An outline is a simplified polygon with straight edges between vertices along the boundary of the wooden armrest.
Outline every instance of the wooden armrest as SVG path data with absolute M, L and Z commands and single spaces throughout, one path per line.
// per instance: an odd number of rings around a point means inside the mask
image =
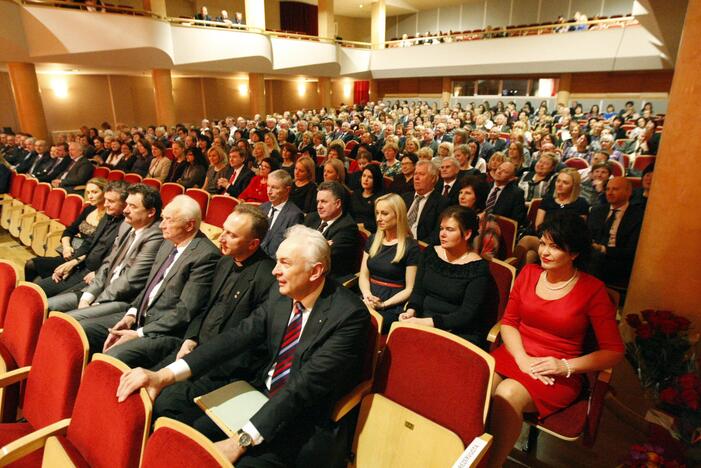
M 501 325 L 501 321 L 499 321 L 490 329 L 487 336 L 487 340 L 492 343 L 495 343 L 500 333 Z
M 32 366 L 25 366 L 5 373 L 0 376 L 0 388 L 6 387 L 26 379 Z
M 32 225 L 32 229 L 34 230 L 38 228 L 42 228 L 46 226 L 47 227 L 47 229 L 51 222 L 51 220 L 48 220 L 44 221 L 39 221 L 35 223 Z
M 0 449 L 0 466 L 5 466 L 43 447 L 49 437 L 61 434 L 65 434 L 70 422 L 70 417 L 57 422 L 26 435 L 6 445 Z
M 80 185 L 78 186 L 74 186 L 72 190 L 73 192 L 84 191 L 86 187 L 86 185 Z
M 613 369 L 609 368 L 598 372 L 597 379 L 597 381 L 600 381 L 609 384 L 612 377 L 612 370 Z
M 356 406 L 357 406 L 366 395 L 369 394 L 372 387 L 372 380 L 369 380 L 362 382 L 347 394 L 342 397 L 336 404 L 332 412 L 331 417 L 334 422 L 338 422 L 349 412 Z
M 487 453 L 492 444 L 493 438 L 490 434 L 485 433 L 480 436 L 476 437 L 468 446 L 458 459 L 453 466 L 453 468 L 458 467 L 462 468 L 473 467 L 477 467 Z
M 343 284 L 344 287 L 351 289 L 357 286 L 358 285 L 359 277 L 359 273 L 355 273 L 355 275 L 351 278 L 345 281 Z
M 504 260 L 504 262 L 512 266 L 517 267 L 518 267 L 518 260 L 516 257 L 512 256 Z

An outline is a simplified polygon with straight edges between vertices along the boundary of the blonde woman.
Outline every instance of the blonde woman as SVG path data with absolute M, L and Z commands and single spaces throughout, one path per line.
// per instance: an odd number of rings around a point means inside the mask
M 258 142 L 252 145 L 252 155 L 254 158 L 254 165 L 257 169 L 264 158 L 269 157 L 269 153 L 268 148 L 264 142 Z
M 383 176 L 393 177 L 401 173 L 401 164 L 398 158 L 399 153 L 399 149 L 397 145 L 393 143 L 386 143 L 382 149 L 385 159 L 381 164 L 380 168 Z
M 406 138 L 404 146 L 403 151 L 404 154 L 409 153 L 418 153 L 420 146 L 419 142 L 416 138 L 412 137 L 408 137 Z
M 264 136 L 264 143 L 268 152 L 268 156 L 272 157 L 279 160 L 281 156 L 280 148 L 277 140 L 275 136 L 272 132 L 266 132 Z
M 359 279 L 359 287 L 365 303 L 383 315 L 383 335 L 388 332 L 391 324 L 398 319 L 404 305 L 411 295 L 415 281 L 420 252 L 417 242 L 413 239 L 408 225 L 406 207 L 401 197 L 396 194 L 387 194 L 377 199 L 375 205 L 375 213 L 378 231 L 368 240 L 363 257 Z
M 589 204 L 584 198 L 580 197 L 581 187 L 581 178 L 579 173 L 576 169 L 567 167 L 559 172 L 555 181 L 555 189 L 553 194 L 545 196 L 537 212 L 534 227 L 537 233 L 542 223 L 554 212 L 567 212 L 576 214 L 586 220 L 589 212 Z M 519 262 L 519 266 L 529 263 L 535 263 L 538 259 L 538 252 L 539 238 L 533 235 L 522 237 L 516 248 L 515 254 Z
M 207 153 L 207 154 L 210 165 L 207 171 L 205 181 L 202 188 L 211 194 L 218 194 L 220 190 L 217 184 L 218 179 L 224 178 L 228 180 L 231 176 L 233 171 L 231 167 L 228 163 L 228 159 L 226 154 L 222 148 L 218 146 L 212 146 Z
M 345 184 L 346 172 L 345 168 L 342 162 L 338 159 L 329 159 L 324 163 L 323 170 L 323 182 L 336 181 L 342 184 Z

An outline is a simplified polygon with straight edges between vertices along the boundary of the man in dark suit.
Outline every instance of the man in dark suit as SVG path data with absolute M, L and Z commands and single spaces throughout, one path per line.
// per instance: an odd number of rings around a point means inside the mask
M 18 173 L 27 173 L 28 171 L 33 165 L 38 155 L 35 149 L 35 142 L 34 138 L 27 138 L 24 142 L 24 149 L 20 157 L 17 162 L 14 166 L 14 170 Z
M 71 161 L 70 157 L 68 157 L 67 150 L 68 146 L 66 143 L 57 145 L 51 147 L 50 152 L 51 161 L 43 166 L 41 169 L 36 169 L 33 175 L 41 182 L 50 182 L 55 179 L 66 170 Z
M 158 363 L 180 346 L 181 340 L 190 322 L 203 311 L 208 297 L 215 265 L 219 258 L 218 248 L 198 230 L 201 220 L 199 204 L 186 195 L 176 196 L 165 208 L 160 225 L 165 239 L 157 254 L 144 288 L 126 310 L 101 317 L 87 319 L 80 322 L 89 340 L 91 353 L 102 351 L 121 360 L 131 367 L 141 365 L 149 367 Z
M 92 236 L 73 251 L 64 263 L 55 268 L 52 275 L 35 281 L 44 291 L 49 299 L 49 309 L 63 311 L 73 309 L 77 304 L 77 297 L 75 292 L 72 293 L 74 306 L 69 309 L 55 307 L 57 298 L 71 291 L 77 291 L 94 280 L 95 273 L 109 256 L 120 225 L 124 218 L 123 214 L 126 204 L 126 184 L 122 182 L 111 182 L 105 187 L 104 198 L 104 204 L 105 214 L 98 223 Z M 31 259 L 24 271 L 36 271 Z
M 458 204 L 458 198 L 460 189 L 459 185 L 460 166 L 458 161 L 454 157 L 450 156 L 442 159 L 440 169 L 439 167 L 440 178 L 435 187 L 435 191 L 440 194 L 448 205 L 454 205 Z
M 232 147 L 229 153 L 229 163 L 232 168 L 232 174 L 229 179 L 221 178 L 217 181 L 218 188 L 223 192 L 235 198 L 241 194 L 249 184 L 254 174 L 245 164 L 245 157 L 238 147 Z
M 94 168 L 88 158 L 84 156 L 84 148 L 82 143 L 74 142 L 69 145 L 69 154 L 71 161 L 65 171 L 55 179 L 51 181 L 52 186 L 66 189 L 69 192 L 74 192 L 76 187 L 84 185 L 92 176 Z
M 322 182 L 317 189 L 317 211 L 309 214 L 303 224 L 322 233 L 331 247 L 331 269 L 328 275 L 341 283 L 358 272 L 359 260 L 359 237 L 357 225 L 353 219 L 347 211 L 347 193 L 345 188 L 337 182 Z
M 165 388 L 189 378 L 197 378 L 221 363 L 236 357 L 241 351 L 259 348 L 264 364 L 249 370 L 251 385 L 270 397 L 233 438 L 227 438 L 205 414 L 187 410 L 179 404 L 169 407 L 158 397 L 155 402 L 155 416 L 179 417 L 214 440 L 220 440 L 217 447 L 237 466 L 336 466 L 328 457 L 338 428 L 329 418 L 333 405 L 358 382 L 361 365 L 367 344 L 366 335 L 370 323 L 368 313 L 359 298 L 326 276 L 329 270 L 331 253 L 325 238 L 313 229 L 295 225 L 290 231 L 278 251 L 278 262 L 273 272 L 280 286 L 272 289 L 266 302 L 235 328 L 230 328 L 205 345 L 200 346 L 180 360 L 157 372 L 135 369 L 123 374 L 117 395 L 121 402 L 131 393 L 144 386 L 153 399 Z M 229 380 L 240 380 L 239 374 L 231 374 Z M 192 395 L 202 394 L 193 388 Z M 190 399 L 187 405 L 195 407 Z
M 48 150 L 47 144 L 45 140 L 37 140 L 35 143 L 35 151 L 37 155 L 30 166 L 24 171 L 31 176 L 35 176 L 36 172 L 42 169 L 52 161 L 52 159 Z
M 608 181 L 606 189 L 606 199 L 608 203 L 595 206 L 591 210 L 588 220 L 593 242 L 594 253 L 592 261 L 592 271 L 606 283 L 617 286 L 627 287 L 641 230 L 644 211 L 643 206 L 629 203 L 632 192 L 632 187 L 629 181 L 622 177 L 617 177 Z
M 514 164 L 507 161 L 500 165 L 495 173 L 494 180 L 490 187 L 490 191 L 487 198 L 485 211 L 489 212 L 493 214 L 510 218 L 518 222 L 520 228 L 527 224 L 527 211 L 525 205 L 524 191 L 517 186 L 518 181 L 515 175 L 516 170 Z
M 93 280 L 81 291 L 75 291 L 51 298 L 48 305 L 51 310 L 66 311 L 79 321 L 124 311 L 144 287 L 158 250 L 163 242 L 163 236 L 159 227 L 162 203 L 159 192 L 152 187 L 142 184 L 134 184 L 124 189 L 126 204 L 124 211 L 125 222 L 120 226 L 111 252 L 96 272 Z
M 266 254 L 272 258 L 276 258 L 276 251 L 283 239 L 285 231 L 291 226 L 302 223 L 304 218 L 302 211 L 298 208 L 296 204 L 289 202 L 289 196 L 292 188 L 293 180 L 287 171 L 283 170 L 277 170 L 268 175 L 267 186 L 267 193 L 270 201 L 259 206 L 260 211 L 269 219 L 269 228 L 264 238 L 261 243 L 261 248 Z
M 438 178 L 438 169 L 431 161 L 421 160 L 416 165 L 414 173 L 414 192 L 404 193 L 402 197 L 407 207 L 407 217 L 410 229 L 415 239 L 431 244 L 438 241 L 438 218 L 443 209 L 448 206 L 447 201 L 434 188 Z

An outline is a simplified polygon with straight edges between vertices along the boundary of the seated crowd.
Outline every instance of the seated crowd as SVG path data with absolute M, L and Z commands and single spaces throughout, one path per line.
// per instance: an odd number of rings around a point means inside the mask
M 517 112 L 514 103 L 438 109 L 422 104 L 372 105 L 298 112 L 251 119 L 203 120 L 199 127 L 83 128 L 81 134 L 62 136 L 53 146 L 26 135 L 0 135 L 5 190 L 12 170 L 72 191 L 83 191 L 87 207 L 62 235 L 59 256 L 34 258 L 25 264 L 25 278 L 41 285 L 49 299 L 49 309 L 66 312 L 80 322 L 88 338 L 91 353 L 104 352 L 135 368 L 123 376 L 119 399 L 144 386 L 155 400 L 155 412 L 190 424 L 212 439 L 237 466 L 342 466 L 345 454 L 331 449 L 332 442 L 343 443 L 341 422 L 332 424 L 328 417 L 335 402 L 359 382 L 371 308 L 383 315 L 383 335 L 396 320 L 445 330 L 488 350 L 487 332 L 497 321 L 497 292 L 488 262 L 497 257 L 520 267 L 502 322 L 502 346 L 492 352 L 497 362 L 491 433 L 495 436 L 490 463 L 500 467 L 518 437 L 523 412 L 546 416 L 567 406 L 580 394 L 583 373 L 610 367 L 622 357 L 622 345 L 605 285 L 626 289 L 655 166 L 646 166 L 636 192 L 626 176 L 612 177 L 613 140 L 622 122 L 638 118 L 630 106 L 610 117 L 593 111 L 582 119 L 572 119 L 582 107 L 533 110 L 530 104 Z M 164 206 L 159 191 L 150 185 L 92 178 L 93 167 L 103 166 L 236 198 L 240 201 L 224 222 L 217 246 L 200 229 L 204 214 L 195 199 L 180 194 Z M 271 399 L 230 439 L 193 403 L 193 398 L 243 378 Z M 658 120 L 649 110 L 622 154 L 631 158 L 652 153 L 659 143 Z M 503 219 L 510 218 L 520 239 L 513 258 L 507 260 Z M 590 328 L 595 332 L 600 350 L 583 355 L 582 339 Z M 568 159 L 583 160 L 586 169 L 569 167 Z M 529 219 L 529 206 L 537 202 L 534 218 Z

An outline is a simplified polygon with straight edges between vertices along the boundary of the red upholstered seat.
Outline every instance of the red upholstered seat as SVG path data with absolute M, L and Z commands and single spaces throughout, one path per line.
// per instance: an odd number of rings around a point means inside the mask
M 20 196 L 23 184 L 27 178 L 25 174 L 17 174 L 13 172 L 12 178 L 11 179 L 10 190 L 9 192 L 11 197 L 16 199 Z
M 346 157 L 350 156 L 350 155 L 355 147 L 359 145 L 359 142 L 356 140 L 349 140 L 345 145 L 344 152 Z
M 537 212 L 542 202 L 542 198 L 533 198 L 528 208 L 527 217 L 530 225 L 533 227 L 535 226 L 535 221 L 537 216 Z
M 68 452 L 76 456 L 76 452 L 89 467 L 138 467 L 151 419 L 151 403 L 143 390 L 133 394 L 122 403 L 118 403 L 115 396 L 121 375 L 129 368 L 110 356 L 96 355 L 86 369 L 77 397 L 74 411 L 65 438 L 61 442 L 62 446 L 71 446 Z
M 655 162 L 657 156 L 640 155 L 635 158 L 632 168 L 636 171 L 642 171 L 649 165 Z
M 499 227 L 504 246 L 504 254 L 506 259 L 512 257 L 514 252 L 518 230 L 518 224 L 515 220 L 501 216 L 494 216 Z
M 204 221 L 209 224 L 222 228 L 224 222 L 228 216 L 234 209 L 238 203 L 236 199 L 226 195 L 215 195 L 211 197 Z
M 164 183 L 160 188 L 160 192 L 164 208 L 173 198 L 178 195 L 184 194 L 185 189 L 182 185 L 175 183 Z
M 129 184 L 134 184 L 142 182 L 142 176 L 138 174 L 134 173 L 126 173 L 124 177 L 124 181 Z
M 10 297 L 11 294 L 17 284 L 18 275 L 15 267 L 11 262 L 4 260 L 0 260 L 0 328 L 3 327 L 4 322 Z
M 108 175 L 107 178 L 108 181 L 119 181 L 124 180 L 125 174 L 125 172 L 120 170 L 111 170 Z
M 162 184 L 160 180 L 159 179 L 151 178 L 144 178 L 141 182 L 145 184 L 153 187 L 160 191 L 160 189 Z
M 625 175 L 625 170 L 622 164 L 617 161 L 613 160 L 609 160 L 609 167 L 610 165 L 612 171 L 612 175 L 615 177 L 621 177 Z
M 486 417 L 494 365 L 492 358 L 467 341 L 440 330 L 394 323 L 390 332 L 386 346 L 377 368 L 373 391 L 381 394 L 393 401 L 450 430 L 459 436 L 465 445 L 484 433 Z
M 16 424 L 0 424 L 0 441 L 3 446 L 22 435 L 53 424 L 70 416 L 75 402 L 81 377 L 87 358 L 88 346 L 86 336 L 75 319 L 60 313 L 53 313 L 42 327 L 27 379 L 23 410 L 23 415 L 27 421 L 26 426 L 20 427 Z M 20 460 L 16 466 L 39 466 L 41 458 L 41 449 L 31 455 Z M 5 460 L 0 459 L 0 465 L 6 464 Z
M 188 468 L 192 467 L 207 468 L 230 467 L 231 465 L 218 451 L 210 440 L 192 428 L 170 418 L 159 418 L 156 422 L 154 433 L 149 437 L 143 457 L 142 468 Z
M 25 423 L 10 423 L 0 424 L 0 446 L 3 446 L 35 431 L 35 428 L 29 423 L 23 422 Z M 12 468 L 35 468 L 41 466 L 42 458 L 42 450 L 38 450 L 9 465 Z
M 195 188 L 185 190 L 185 194 L 197 201 L 200 206 L 201 211 L 203 218 L 206 214 L 210 196 L 208 192 L 204 190 Z
M 95 178 L 103 178 L 107 179 L 108 175 L 109 177 L 110 169 L 107 167 L 100 166 L 94 168 L 92 177 Z
M 58 221 L 65 226 L 70 226 L 80 214 L 83 208 L 83 198 L 79 195 L 71 194 L 66 196 L 65 200 L 63 202 L 59 216 Z
M 32 204 L 31 203 L 34 191 L 39 182 L 35 179 L 29 178 L 28 177 L 22 185 L 19 197 L 19 201 L 26 205 Z
M 585 169 L 589 167 L 588 163 L 585 159 L 581 158 L 575 157 L 574 158 L 566 159 L 565 164 L 569 167 L 577 169 Z
M 48 196 L 44 211 L 47 216 L 51 219 L 58 219 L 60 215 L 61 210 L 64 201 L 67 195 L 65 190 L 60 188 L 55 188 L 50 191 Z
M 37 211 L 41 211 L 45 209 L 48 197 L 51 191 L 51 186 L 47 183 L 38 183 L 34 191 L 30 205 Z

